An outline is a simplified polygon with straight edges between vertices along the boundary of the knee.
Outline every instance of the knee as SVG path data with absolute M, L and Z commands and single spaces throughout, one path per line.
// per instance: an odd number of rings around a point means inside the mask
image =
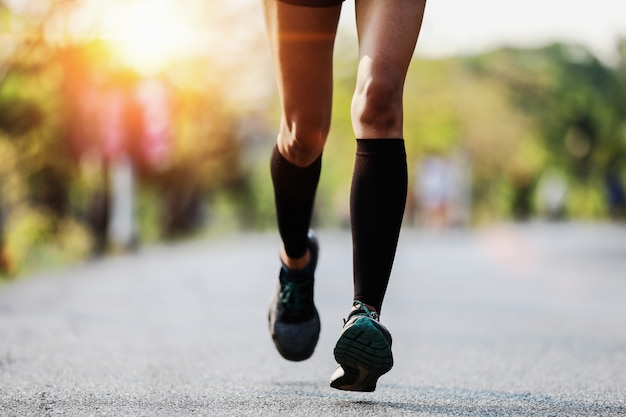
M 391 77 L 387 76 L 371 76 L 360 86 L 358 86 L 353 98 L 352 107 L 352 114 L 353 122 L 362 128 L 371 131 L 381 132 L 381 134 L 396 130 L 402 123 L 402 85 Z
M 308 166 L 316 160 L 321 154 L 323 150 L 329 130 L 330 123 L 311 123 L 302 122 L 290 124 L 283 123 L 278 139 L 278 146 L 282 155 L 293 164 L 303 167 Z

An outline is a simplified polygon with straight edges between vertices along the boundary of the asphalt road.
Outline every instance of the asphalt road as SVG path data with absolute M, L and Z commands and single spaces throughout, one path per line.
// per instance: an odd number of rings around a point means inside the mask
M 404 229 L 382 317 L 394 337 L 395 368 L 381 379 L 375 393 L 350 393 L 333 390 L 327 384 L 335 366 L 331 351 L 351 302 L 351 262 L 349 233 L 320 230 L 321 255 L 315 294 L 322 321 L 322 332 L 317 350 L 308 362 L 288 363 L 276 353 L 267 331 L 266 308 L 276 284 L 278 239 L 274 234 L 240 235 L 179 245 L 148 248 L 133 256 L 120 256 L 63 270 L 40 273 L 0 287 L 0 416 L 294 416 L 383 416 L 394 415 L 443 416 L 626 416 L 626 227 L 607 224 L 505 225 L 477 231 L 447 232 Z

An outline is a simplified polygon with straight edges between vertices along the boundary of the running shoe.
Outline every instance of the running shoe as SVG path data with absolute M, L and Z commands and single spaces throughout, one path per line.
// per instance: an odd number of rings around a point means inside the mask
M 307 266 L 301 270 L 291 270 L 283 264 L 279 274 L 279 284 L 275 295 L 271 303 L 269 311 L 269 328 L 274 343 L 279 353 L 286 359 L 292 361 L 300 361 L 308 359 L 313 353 L 318 341 L 321 327 L 318 312 L 314 304 L 314 276 L 319 254 L 319 246 L 317 236 L 310 230 L 308 236 L 310 255 L 310 260 Z
M 342 332 L 334 349 L 334 356 L 338 364 L 337 368 L 331 378 L 330 386 L 336 389 L 354 391 L 371 392 L 375 390 L 378 378 L 389 371 L 393 365 L 393 358 L 391 349 L 392 339 L 388 330 L 379 322 L 377 313 L 372 311 L 359 301 L 355 301 L 353 309 L 344 323 Z

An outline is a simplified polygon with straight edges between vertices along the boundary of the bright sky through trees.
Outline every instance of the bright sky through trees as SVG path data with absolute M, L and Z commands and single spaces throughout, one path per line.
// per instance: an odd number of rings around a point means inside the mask
M 419 54 L 434 57 L 447 55 L 479 52 L 504 45 L 523 47 L 540 47 L 555 41 L 580 44 L 589 48 L 600 58 L 609 62 L 613 61 L 616 57 L 615 45 L 618 38 L 626 38 L 626 0 L 597 0 L 593 1 L 573 0 L 532 0 L 518 1 L 496 0 L 428 0 L 423 28 L 417 50 Z M 342 27 L 349 28 L 354 25 L 354 6 L 351 0 L 345 2 Z
M 142 1 L 118 3 L 113 7 L 106 8 L 102 17 L 101 37 L 112 44 L 120 55 L 122 59 L 141 73 L 148 74 L 161 69 L 180 52 L 181 46 L 186 44 L 194 35 L 184 16 L 173 2 L 141 0 Z

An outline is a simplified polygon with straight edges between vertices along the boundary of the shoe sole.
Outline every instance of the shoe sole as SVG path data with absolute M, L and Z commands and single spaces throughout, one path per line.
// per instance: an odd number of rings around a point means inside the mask
M 375 390 L 378 378 L 389 371 L 393 366 L 393 359 L 390 344 L 371 319 L 364 317 L 356 320 L 354 324 L 344 330 L 335 346 L 334 353 L 335 359 L 343 370 L 343 375 L 331 381 L 331 387 L 343 390 L 370 392 Z

